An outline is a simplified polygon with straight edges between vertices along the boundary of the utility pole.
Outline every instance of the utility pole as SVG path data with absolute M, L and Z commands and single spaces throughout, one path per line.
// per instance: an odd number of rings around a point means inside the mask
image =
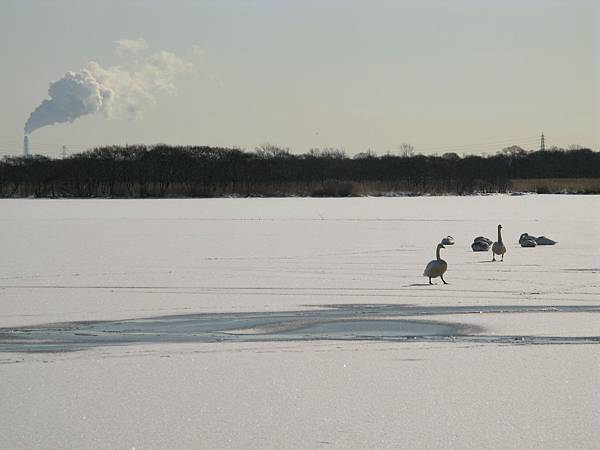
M 67 153 L 66 147 L 64 144 L 62 147 L 61 155 L 62 159 L 66 159 Z
M 540 144 L 540 149 L 541 151 L 545 151 L 545 137 L 543 132 L 541 133 Z

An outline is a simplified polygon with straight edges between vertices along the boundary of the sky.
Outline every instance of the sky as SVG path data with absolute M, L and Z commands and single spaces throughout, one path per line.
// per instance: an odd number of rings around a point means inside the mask
M 95 146 L 118 144 L 175 144 L 237 147 L 250 150 L 267 142 L 301 154 L 312 148 L 341 148 L 350 155 L 369 150 L 379 153 L 396 152 L 402 143 L 412 144 L 417 152 L 431 154 L 452 151 L 462 154 L 494 153 L 509 144 L 537 150 L 541 131 L 546 135 L 546 146 L 582 145 L 600 150 L 600 6 L 595 0 L 556 0 L 350 1 L 335 0 L 261 1 L 175 1 L 1 0 L 0 9 L 0 156 L 21 154 L 25 125 L 33 111 L 43 125 L 53 105 L 48 103 L 50 82 L 71 103 L 74 87 L 91 80 L 98 90 L 86 91 L 76 117 L 67 115 L 65 122 L 44 125 L 30 132 L 30 152 L 58 157 L 64 144 L 69 154 Z

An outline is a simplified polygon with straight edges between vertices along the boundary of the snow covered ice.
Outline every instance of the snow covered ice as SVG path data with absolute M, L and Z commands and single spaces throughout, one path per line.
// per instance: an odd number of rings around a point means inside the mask
M 92 200 L 0 200 L 0 376 L 0 394 L 6 406 L 0 414 L 0 448 L 461 448 L 596 448 L 600 438 L 599 350 L 600 266 L 600 199 L 596 196 L 498 196 L 313 199 Z M 444 250 L 447 284 L 428 285 L 422 269 L 435 255 L 436 244 L 450 234 L 456 242 Z M 473 252 L 470 246 L 476 236 L 494 237 L 500 223 L 507 252 L 503 262 L 491 262 L 491 252 Z M 523 232 L 553 237 L 558 245 L 522 248 L 518 241 Z

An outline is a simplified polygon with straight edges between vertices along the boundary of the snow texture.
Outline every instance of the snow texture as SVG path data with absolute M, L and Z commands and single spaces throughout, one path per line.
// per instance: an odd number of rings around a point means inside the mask
M 5 406 L 0 413 L 0 448 L 580 448 L 596 448 L 600 439 L 600 346 L 600 264 L 600 198 L 595 196 L 495 196 L 467 197 L 316 199 L 96 200 L 0 200 L 0 395 Z M 451 234 L 457 243 L 444 251 L 449 285 L 429 285 L 421 273 L 442 238 Z M 492 236 L 500 223 L 507 251 L 504 262 L 491 262 L 491 252 L 472 252 L 470 245 L 476 235 Z M 81 348 L 31 349 L 31 338 L 43 345 L 49 329 L 95 343 Z M 558 245 L 523 249 L 517 240 L 524 231 L 553 237 Z M 107 346 L 91 335 L 113 332 L 122 341 Z M 165 339 L 174 330 L 187 338 L 182 341 Z M 214 339 L 202 341 L 199 322 Z M 225 329 L 214 320 L 234 320 Z M 148 338 L 124 340 L 124 335 Z

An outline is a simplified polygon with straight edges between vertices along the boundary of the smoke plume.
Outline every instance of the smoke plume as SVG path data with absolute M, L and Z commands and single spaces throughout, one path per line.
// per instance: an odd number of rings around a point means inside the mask
M 131 39 L 120 39 L 116 41 L 116 48 L 115 52 L 117 56 L 122 57 L 127 56 L 128 53 L 134 53 L 148 49 L 148 43 L 142 38 L 133 40 Z
M 31 114 L 25 125 L 25 134 L 29 134 L 42 127 L 58 123 L 72 122 L 85 115 L 102 113 L 107 117 L 119 115 L 134 119 L 138 117 L 147 109 L 156 104 L 157 96 L 163 93 L 173 93 L 175 89 L 175 80 L 177 75 L 192 68 L 191 63 L 170 52 L 162 51 L 152 54 L 143 54 L 148 46 L 143 39 L 135 40 L 118 40 L 116 54 L 124 60 L 121 65 L 106 68 L 95 62 L 90 62 L 82 69 L 76 72 L 70 71 L 58 80 L 50 83 L 48 94 L 49 98 L 44 100 Z

